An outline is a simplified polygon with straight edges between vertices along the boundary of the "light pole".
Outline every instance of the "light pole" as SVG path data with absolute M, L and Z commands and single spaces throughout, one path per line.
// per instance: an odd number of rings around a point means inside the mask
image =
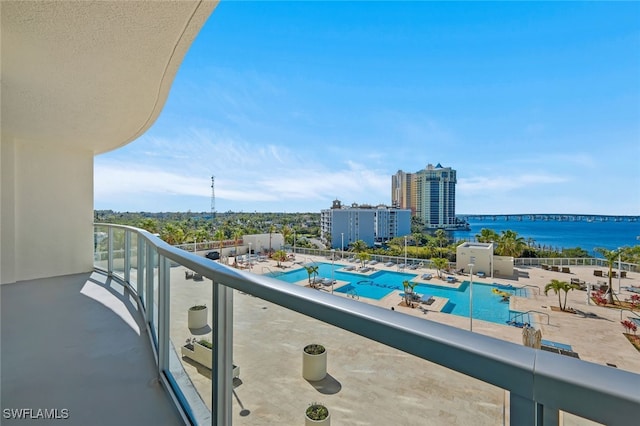
M 493 265 L 494 247 L 494 242 L 492 241 L 490 241 L 491 245 L 491 249 L 490 266 L 490 275 L 492 279 L 493 277 L 493 271 L 494 265 Z
M 333 294 L 334 288 L 334 267 L 335 253 L 335 249 L 333 249 L 331 250 L 332 256 L 332 262 L 331 281 L 332 286 L 331 290 L 332 295 Z
M 296 231 L 294 228 L 294 233 L 293 248 L 293 252 L 295 256 L 296 250 Z
M 621 280 L 621 258 L 622 248 L 618 248 L 618 294 L 620 294 Z
M 404 255 L 405 253 L 404 260 L 404 268 L 406 268 L 407 264 L 407 237 L 405 234 L 404 239 Z
M 252 270 L 251 257 L 251 249 L 252 243 L 250 242 L 248 243 L 249 247 L 248 254 L 248 260 L 250 272 Z
M 469 291 L 470 297 L 469 304 L 470 310 L 469 314 L 470 322 L 470 331 L 473 331 L 473 278 L 473 269 L 474 263 L 467 264 L 468 265 L 470 269 L 470 293 Z
M 345 258 L 344 257 L 344 232 L 342 232 L 341 235 L 341 259 Z

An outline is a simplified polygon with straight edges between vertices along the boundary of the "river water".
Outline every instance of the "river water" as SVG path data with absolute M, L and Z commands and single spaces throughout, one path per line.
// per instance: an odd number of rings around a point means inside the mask
M 527 241 L 530 237 L 538 244 L 557 249 L 579 247 L 593 254 L 593 248 L 602 247 L 608 249 L 614 249 L 625 246 L 634 246 L 640 244 L 640 222 L 622 221 L 618 222 L 610 221 L 545 221 L 539 220 L 533 221 L 526 219 L 520 221 L 498 218 L 494 220 L 469 220 L 471 231 L 455 231 L 453 235 L 455 239 L 463 239 L 473 241 L 483 228 L 491 229 L 500 234 L 502 230 L 512 230 Z

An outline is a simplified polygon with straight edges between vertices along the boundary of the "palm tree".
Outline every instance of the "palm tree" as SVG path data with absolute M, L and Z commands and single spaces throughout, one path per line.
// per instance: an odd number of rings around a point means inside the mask
M 214 239 L 218 241 L 219 243 L 220 256 L 222 257 L 222 252 L 225 235 L 224 231 L 222 229 L 218 229 L 215 233 L 214 235 Z
M 366 262 L 371 259 L 371 257 L 369 253 L 363 252 L 359 252 L 356 257 L 360 260 L 362 268 L 363 267 L 364 267 Z
M 150 218 L 144 218 L 146 219 L 142 219 L 138 224 L 138 227 L 144 229 L 153 234 L 157 234 L 158 232 L 158 221 L 154 219 Z
M 499 235 L 493 230 L 486 228 L 482 228 L 484 229 L 481 229 L 480 233 L 475 235 L 475 237 L 478 242 L 487 243 L 494 241 L 495 242 L 499 240 Z
M 609 250 L 605 248 L 595 248 L 594 250 L 598 253 L 602 255 L 606 259 L 609 269 L 608 277 L 609 281 L 609 289 L 607 293 L 607 303 L 614 305 L 615 303 L 613 296 L 612 284 L 613 266 L 618 259 L 627 251 L 627 248 L 620 248 L 616 250 Z
M 526 247 L 526 243 L 524 238 L 517 235 L 517 233 L 511 230 L 502 231 L 502 232 L 498 240 L 498 249 L 496 250 L 498 254 L 504 256 L 519 257 L 523 252 Z
M 558 295 L 559 301 L 560 310 L 565 311 L 566 309 L 566 304 L 568 292 L 571 290 L 579 288 L 579 286 L 574 284 L 570 284 L 564 281 L 556 280 L 558 279 L 554 279 L 544 287 L 544 292 L 546 296 L 551 289 Z M 561 303 L 560 290 L 565 292 L 564 300 L 564 304 Z
M 441 270 L 446 268 L 448 265 L 448 260 L 444 258 L 432 258 L 431 261 L 436 269 L 438 277 L 441 278 Z
M 368 247 L 366 243 L 362 240 L 358 240 L 351 243 L 351 250 L 356 253 L 364 252 Z
M 438 247 L 442 247 L 448 244 L 448 237 L 446 232 L 442 229 L 438 229 L 434 232 L 434 236 Z
M 284 226 L 282 229 L 282 233 L 285 243 L 286 244 L 290 244 L 291 246 L 293 242 L 292 238 L 293 234 L 293 229 L 288 226 Z
M 234 261 L 234 266 L 235 264 L 236 266 L 237 262 L 238 250 L 237 252 L 238 243 L 243 234 L 241 230 L 236 228 L 233 232 L 234 244 L 234 256 L 235 254 Z
M 272 249 L 272 235 L 276 228 L 275 227 L 272 223 L 269 227 L 269 255 L 271 255 Z
M 279 250 L 275 252 L 274 252 L 273 256 L 271 257 L 277 261 L 277 267 L 281 267 L 281 262 L 285 261 L 287 259 L 287 255 L 285 251 L 283 250 Z
M 171 245 L 175 245 L 183 243 L 185 238 L 185 234 L 182 228 L 177 225 L 173 223 L 167 223 L 163 228 L 160 233 L 160 237 L 166 242 Z
M 311 286 L 311 278 L 313 274 L 314 276 L 318 274 L 318 266 L 312 265 L 310 266 L 304 266 L 304 267 L 308 274 L 308 281 Z
M 407 307 L 413 307 L 413 305 L 411 301 L 411 296 L 415 287 L 417 283 L 410 282 L 406 280 L 404 281 L 403 282 L 405 303 Z

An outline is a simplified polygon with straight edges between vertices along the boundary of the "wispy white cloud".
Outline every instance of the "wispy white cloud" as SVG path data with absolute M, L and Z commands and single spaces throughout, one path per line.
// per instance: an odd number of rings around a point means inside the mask
M 469 178 L 459 178 L 457 192 L 460 193 L 507 192 L 523 188 L 530 189 L 537 186 L 563 183 L 569 181 L 569 178 L 562 176 L 550 174 L 538 173 L 540 174 L 527 174 L 504 176 L 485 176 Z
M 296 159 L 288 150 L 275 146 L 253 149 L 247 146 L 233 148 L 219 155 L 226 162 L 224 174 L 219 170 L 215 172 L 215 193 L 218 200 L 246 202 L 281 202 L 307 200 L 317 202 L 338 198 L 345 202 L 374 203 L 389 202 L 389 177 L 378 171 L 372 170 L 361 164 L 350 161 L 330 168 L 318 163 Z M 147 196 L 151 194 L 160 194 L 170 196 L 186 196 L 211 197 L 210 173 L 198 173 L 199 167 L 191 167 L 191 162 L 180 162 L 181 166 L 168 169 L 162 169 L 152 164 L 143 165 L 132 159 L 116 162 L 97 161 L 95 167 L 95 198 L 102 201 L 127 195 Z M 247 160 L 242 153 L 249 153 L 253 160 Z M 259 159 L 259 167 L 254 163 Z

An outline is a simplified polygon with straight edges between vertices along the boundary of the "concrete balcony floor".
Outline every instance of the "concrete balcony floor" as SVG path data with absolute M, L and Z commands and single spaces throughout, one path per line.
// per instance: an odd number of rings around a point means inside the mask
M 35 417 L 37 409 L 68 409 L 68 419 L 57 421 L 69 425 L 178 425 L 183 423 L 170 398 L 158 381 L 154 358 L 145 326 L 134 299 L 121 285 L 99 273 L 87 273 L 21 282 L 0 286 L 1 306 L 1 392 L 0 403 L 2 409 L 32 409 Z M 4 425 L 50 424 L 56 420 L 11 420 L 3 416 L 0 423 Z

